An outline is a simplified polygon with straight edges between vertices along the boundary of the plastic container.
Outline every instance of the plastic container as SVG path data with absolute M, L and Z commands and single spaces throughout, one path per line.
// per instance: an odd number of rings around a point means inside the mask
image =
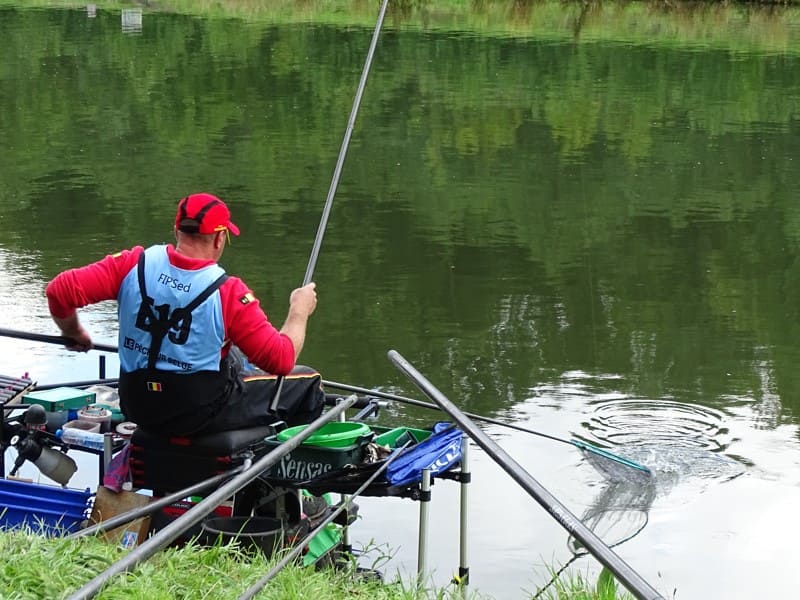
M 368 425 L 358 422 L 331 422 L 324 425 L 305 440 L 302 445 L 307 445 L 334 448 L 343 448 L 355 444 L 359 439 L 372 436 L 373 432 Z M 306 428 L 307 424 L 289 428 L 278 433 L 276 437 L 280 441 L 286 441 Z
M 77 411 L 77 420 L 98 425 L 100 432 L 107 432 L 111 430 L 112 415 L 112 411 L 108 408 L 104 406 L 96 404 L 92 404 Z
M 408 442 L 415 444 L 425 440 L 433 433 L 429 430 L 417 429 L 406 427 L 400 427 L 389 429 L 381 427 L 375 427 L 376 437 L 373 439 L 376 444 L 394 449 L 404 446 Z
M 81 419 L 74 419 L 76 420 L 71 420 L 64 424 L 61 429 L 75 429 L 87 432 L 100 433 L 100 424 L 79 420 Z
M 116 425 L 115 429 L 116 433 L 123 437 L 127 439 L 131 437 L 138 427 L 137 424 L 129 421 L 125 421 Z
M 104 435 L 96 431 L 87 430 L 83 427 L 95 427 L 99 430 L 99 425 L 88 424 L 80 421 L 74 421 L 64 425 L 64 427 L 56 432 L 56 436 L 64 443 L 101 451 L 104 450 Z
M 214 517 L 203 521 L 202 529 L 206 543 L 212 544 L 220 540 L 223 544 L 237 539 L 245 550 L 259 550 L 269 557 L 283 544 L 283 525 L 281 520 L 267 517 Z
M 280 460 L 266 471 L 264 475 L 270 478 L 295 482 L 312 480 L 328 472 L 342 467 L 348 464 L 357 464 L 363 461 L 365 453 L 365 449 L 374 434 L 371 434 L 355 438 L 355 442 L 341 447 L 330 447 L 302 444 L 284 456 Z M 281 445 L 284 441 L 279 440 L 277 435 L 268 437 L 264 441 L 265 449 L 269 451 Z
M 0 529 L 12 529 L 26 526 L 37 532 L 50 536 L 60 535 L 77 531 L 82 521 L 88 518 L 89 500 L 92 495 L 89 489 L 82 491 L 47 485 L 0 479 Z

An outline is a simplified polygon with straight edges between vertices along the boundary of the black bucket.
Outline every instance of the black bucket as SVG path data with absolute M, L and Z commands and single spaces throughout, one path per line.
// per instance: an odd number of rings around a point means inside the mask
M 206 543 L 210 545 L 220 541 L 225 544 L 233 540 L 238 540 L 242 548 L 249 551 L 261 550 L 266 556 L 270 556 L 281 546 L 283 539 L 283 523 L 279 519 L 264 517 L 215 517 L 205 520 L 202 524 L 203 536 Z

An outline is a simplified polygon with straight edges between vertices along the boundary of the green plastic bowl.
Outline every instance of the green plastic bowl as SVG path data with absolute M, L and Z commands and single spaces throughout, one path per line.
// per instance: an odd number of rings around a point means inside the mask
M 359 439 L 372 434 L 370 427 L 364 423 L 352 422 L 331 422 L 324 425 L 304 441 L 304 445 L 341 448 L 355 444 Z M 282 430 L 276 436 L 279 441 L 284 442 L 305 429 L 308 425 L 301 425 Z

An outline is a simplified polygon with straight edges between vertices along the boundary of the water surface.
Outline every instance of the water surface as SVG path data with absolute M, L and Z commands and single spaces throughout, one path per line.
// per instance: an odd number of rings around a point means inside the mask
M 625 560 L 668 598 L 780 598 L 800 586 L 796 550 L 799 467 L 800 211 L 796 200 L 800 186 L 800 51 L 779 35 L 762 44 L 753 33 L 746 48 L 677 36 L 601 35 L 589 26 L 577 37 L 570 9 L 563 8 L 564 26 L 548 12 L 546 31 L 467 27 L 419 26 L 394 13 L 382 33 L 314 276 L 320 296 L 302 359 L 329 379 L 411 395 L 417 391 L 386 359 L 388 349 L 396 349 L 461 408 L 562 437 L 598 444 L 652 466 L 654 479 L 638 487 L 600 473 L 571 446 L 491 425 L 486 430 L 576 515 L 584 517 Z M 52 334 L 42 290 L 54 274 L 132 245 L 170 241 L 175 202 L 192 191 L 209 190 L 229 201 L 242 232 L 223 257 L 223 266 L 246 279 L 277 324 L 285 317 L 288 293 L 302 281 L 369 42 L 371 27 L 344 23 L 224 19 L 145 11 L 140 25 L 124 24 L 117 10 L 24 9 L 3 2 L 0 21 L 4 50 L 0 68 L 0 325 Z M 471 580 L 474 587 L 498 598 L 529 598 L 576 550 L 574 541 L 482 452 L 475 450 L 470 504 Z M 384 542 L 396 553 L 386 571 L 416 569 L 416 503 L 394 499 L 367 499 L 353 537 Z M 2 338 L 4 376 L 29 372 L 42 383 L 94 376 L 98 357 Z M 434 489 L 431 564 L 435 582 L 445 585 L 457 567 L 457 486 L 441 481 Z M 82 313 L 98 341 L 115 343 L 115 307 L 109 303 Z M 395 404 L 384 410 L 380 422 L 430 424 L 435 414 Z M 783 31 L 778 10 L 772 20 L 755 11 L 751 23 Z M 580 556 L 571 567 L 594 577 L 598 563 Z M 534 10 L 514 17 L 535 25 L 540 15 Z M 681 21 L 648 14 L 667 29 Z

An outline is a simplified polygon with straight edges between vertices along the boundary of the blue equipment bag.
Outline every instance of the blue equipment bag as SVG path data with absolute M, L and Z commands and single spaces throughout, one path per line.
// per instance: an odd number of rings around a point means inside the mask
M 461 458 L 461 449 L 462 433 L 453 423 L 445 422 L 438 422 L 432 427 L 433 434 L 425 440 L 406 450 L 403 455 L 399 457 L 390 464 L 385 473 L 385 477 L 391 485 L 403 485 L 421 480 L 422 470 L 429 469 L 432 476 L 444 472 L 460 462 Z

